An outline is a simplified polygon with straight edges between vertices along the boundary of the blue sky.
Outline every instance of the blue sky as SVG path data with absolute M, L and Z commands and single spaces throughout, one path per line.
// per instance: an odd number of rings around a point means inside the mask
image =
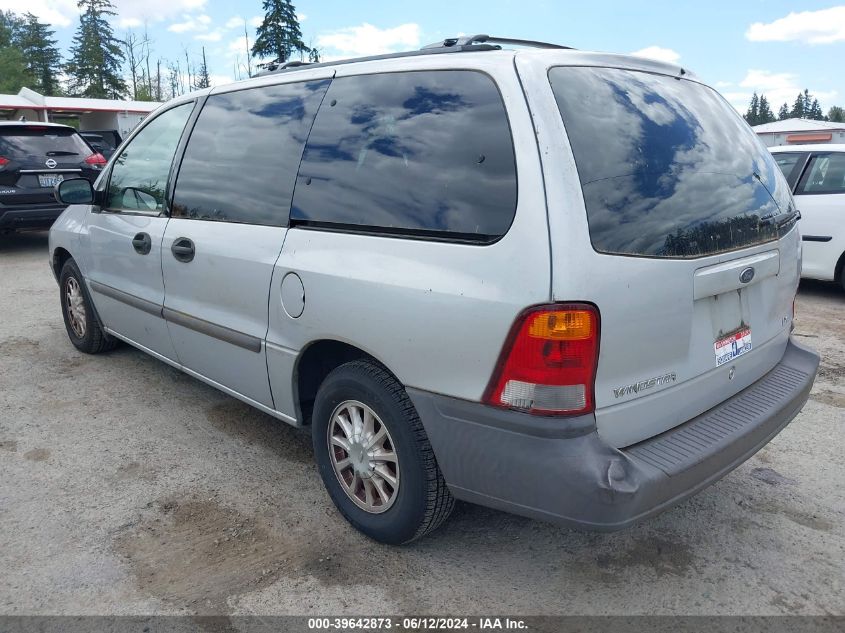
M 639 1 L 602 0 L 570 2 L 543 0 L 426 1 L 413 3 L 369 0 L 301 0 L 295 3 L 306 43 L 314 43 L 329 58 L 407 50 L 459 33 L 484 33 L 557 42 L 583 49 L 642 54 L 681 63 L 722 92 L 735 106 L 744 110 L 752 91 L 766 92 L 775 110 L 784 100 L 791 104 L 797 92 L 805 87 L 818 96 L 825 110 L 833 104 L 845 105 L 845 72 L 841 71 L 845 52 L 845 4 L 811 1 L 760 0 L 695 2 L 659 0 Z M 226 83 L 244 71 L 243 25 L 245 20 L 251 38 L 263 12 L 260 0 L 113 0 L 119 15 L 113 20 L 119 37 L 130 27 L 138 34 L 147 25 L 155 57 L 184 60 L 185 48 L 195 60 L 205 46 L 214 83 Z M 79 18 L 74 0 L 0 0 L 0 8 L 21 11 L 25 7 L 53 25 L 63 49 L 69 45 Z

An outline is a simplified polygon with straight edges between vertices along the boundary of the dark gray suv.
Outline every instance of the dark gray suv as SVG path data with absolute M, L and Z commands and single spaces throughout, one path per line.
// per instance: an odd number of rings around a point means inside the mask
M 0 232 L 21 229 L 49 228 L 67 205 L 57 203 L 53 196 L 53 186 L 65 179 L 84 177 L 93 183 L 106 163 L 106 159 L 83 140 L 74 128 L 64 125 L 39 122 L 0 122 Z

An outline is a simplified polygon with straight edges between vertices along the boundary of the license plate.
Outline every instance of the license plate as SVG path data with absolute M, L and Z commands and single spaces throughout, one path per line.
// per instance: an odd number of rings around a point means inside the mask
M 63 181 L 63 175 L 59 174 L 50 174 L 48 175 L 38 175 L 39 183 L 40 187 L 53 187 L 57 184 Z
M 734 333 L 719 339 L 714 344 L 716 363 L 718 367 L 752 350 L 751 332 L 750 328 L 744 328 Z

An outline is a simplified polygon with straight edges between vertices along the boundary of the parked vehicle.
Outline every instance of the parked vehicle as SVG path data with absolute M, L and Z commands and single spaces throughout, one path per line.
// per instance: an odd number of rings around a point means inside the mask
M 777 163 L 785 175 L 794 194 L 802 219 L 801 223 L 803 246 L 802 278 L 839 282 L 845 290 L 845 204 L 845 144 L 828 144 L 824 145 L 779 146 L 770 148 Z
M 69 338 L 81 351 L 95 353 L 123 340 L 293 426 L 310 426 L 318 469 L 334 504 L 353 525 L 379 542 L 407 543 L 443 523 L 456 498 L 572 526 L 612 531 L 659 512 L 719 479 L 760 449 L 795 416 L 809 396 L 819 357 L 790 339 L 801 245 L 791 193 L 774 160 L 728 103 L 683 68 L 637 58 L 575 51 L 551 45 L 476 36 L 451 40 L 411 53 L 286 68 L 251 80 L 179 97 L 158 109 L 131 135 L 93 188 L 85 181 L 63 181 L 56 194 L 70 206 L 51 232 L 50 249 Z M 500 42 L 542 48 L 501 51 Z
M 94 152 L 72 127 L 57 124 L 28 122 L 0 122 L 0 232 L 21 229 L 48 228 L 64 209 L 66 205 L 57 202 L 53 195 L 53 186 L 67 178 L 88 178 L 93 182 L 99 175 L 106 161 L 102 155 Z
M 106 159 L 110 158 L 122 141 L 122 138 L 117 130 L 86 130 L 79 133 L 93 146 L 96 143 L 99 147 L 98 151 L 100 151 Z

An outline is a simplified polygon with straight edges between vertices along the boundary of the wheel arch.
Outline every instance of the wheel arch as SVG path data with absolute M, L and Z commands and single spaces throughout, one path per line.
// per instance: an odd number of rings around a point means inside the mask
M 63 247 L 59 246 L 54 249 L 51 258 L 51 264 L 56 280 L 58 281 L 62 269 L 65 263 L 70 259 L 73 259 L 71 253 Z
M 296 416 L 302 425 L 310 425 L 314 402 L 319 387 L 331 371 L 344 364 L 356 360 L 368 360 L 381 367 L 398 380 L 395 374 L 381 361 L 372 354 L 352 344 L 334 339 L 319 339 L 311 342 L 302 348 L 294 365 L 293 378 L 293 391 Z

